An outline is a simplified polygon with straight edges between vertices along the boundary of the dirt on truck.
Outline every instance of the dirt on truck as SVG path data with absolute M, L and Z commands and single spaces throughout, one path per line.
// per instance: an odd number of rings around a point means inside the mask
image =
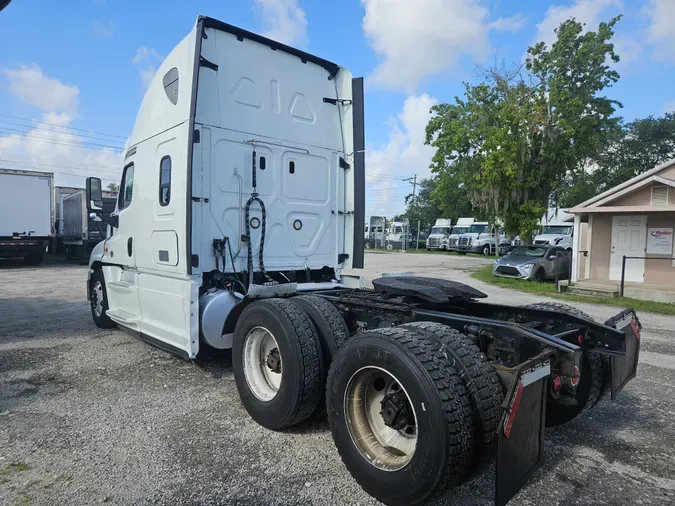
M 347 469 L 364 490 L 387 505 L 422 504 L 441 491 L 460 484 L 491 462 L 496 460 L 496 505 L 508 504 L 544 460 L 544 428 L 566 423 L 592 408 L 605 394 L 615 398 L 636 373 L 641 325 L 635 311 L 627 309 L 602 323 L 568 305 L 543 303 L 520 307 L 488 303 L 484 293 L 462 283 L 423 277 L 397 276 L 374 279 L 372 289 L 364 289 L 363 279 L 343 271 L 363 267 L 365 190 L 363 81 L 337 64 L 208 17 L 200 17 L 191 33 L 169 54 L 151 83 L 139 111 L 125 159 L 116 211 L 109 216 L 102 213 L 101 180 L 87 179 L 87 207 L 114 229 L 113 235 L 97 245 L 91 255 L 87 291 L 95 324 L 102 328 L 123 327 L 146 341 L 191 360 L 209 348 L 231 349 L 233 374 L 242 404 L 253 419 L 270 430 L 284 430 L 325 409 L 335 445 Z

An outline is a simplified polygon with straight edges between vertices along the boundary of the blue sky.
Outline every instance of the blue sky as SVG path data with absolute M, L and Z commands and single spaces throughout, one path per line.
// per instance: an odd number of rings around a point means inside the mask
M 661 114 L 675 105 L 675 0 L 208 0 L 183 1 L 77 0 L 62 2 L 45 0 L 14 0 L 0 15 L 0 150 L 0 167 L 31 168 L 57 172 L 57 183 L 82 185 L 84 176 L 97 173 L 107 180 L 116 180 L 121 166 L 120 154 L 133 124 L 149 76 L 178 41 L 189 32 L 198 14 L 208 15 L 299 47 L 349 68 L 356 75 L 367 77 L 366 122 L 368 174 L 367 213 L 392 215 L 403 210 L 403 197 L 409 191 L 401 178 L 429 175 L 428 163 L 433 151 L 422 144 L 430 105 L 450 100 L 462 91 L 462 81 L 476 81 L 476 65 L 488 65 L 496 60 L 516 64 L 521 62 L 527 46 L 538 40 L 553 41 L 553 28 L 561 21 L 572 16 L 587 23 L 589 29 L 619 13 L 625 15 L 617 27 L 616 44 L 623 60 L 617 67 L 622 79 L 607 94 L 625 104 L 620 112 L 626 119 Z

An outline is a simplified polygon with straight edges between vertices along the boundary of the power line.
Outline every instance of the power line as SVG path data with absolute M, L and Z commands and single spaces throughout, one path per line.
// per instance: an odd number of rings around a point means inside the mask
M 22 157 L 23 161 L 16 158 L 0 159 L 1 162 L 22 164 L 25 165 L 38 165 L 48 167 L 52 167 L 76 170 L 89 170 L 93 169 L 118 173 L 121 173 L 121 167 L 119 170 L 114 168 L 104 169 L 100 165 L 98 166 L 95 164 L 69 163 L 69 165 L 63 165 L 40 162 L 28 157 Z
M 74 134 L 70 132 L 66 131 L 61 131 L 49 129 L 43 129 L 40 131 L 47 133 L 51 133 L 65 135 L 71 135 L 78 138 L 95 140 L 116 143 L 124 145 L 126 141 L 110 139 L 109 138 L 92 136 L 83 134 Z M 0 119 L 0 123 L 7 125 L 17 126 L 25 128 L 29 128 L 38 129 L 42 127 L 35 127 L 35 125 L 26 125 L 19 123 L 1 120 Z M 27 134 L 33 132 L 29 131 L 22 131 L 24 130 L 16 132 Z M 67 130 L 71 127 L 63 127 Z M 0 126 L 5 129 L 8 127 Z
M 100 173 L 113 174 L 117 176 L 121 174 L 122 170 L 117 171 L 113 169 L 104 169 L 92 166 L 87 168 L 83 167 L 69 166 L 49 164 L 39 163 L 34 163 L 14 160 L 0 159 L 0 162 L 9 165 L 14 165 L 19 169 L 36 169 L 34 170 L 42 169 L 49 171 L 54 171 L 54 168 L 61 169 L 81 171 L 86 171 Z M 65 173 L 60 170 L 56 170 L 56 172 Z M 72 174 L 75 175 L 85 175 L 83 174 Z
M 67 128 L 73 130 L 78 131 L 111 137 L 122 138 L 125 142 L 129 136 L 122 136 L 114 134 L 111 134 L 84 129 L 73 127 L 65 127 L 62 125 L 32 119 L 9 115 L 4 114 L 0 114 L 1 117 L 4 117 L 18 120 L 31 122 L 62 128 Z
M 74 147 L 79 147 L 84 149 L 99 150 L 104 148 L 109 149 L 116 151 L 123 152 L 125 148 L 121 148 L 116 146 L 95 144 L 93 143 L 76 143 L 60 142 L 57 140 L 50 139 L 49 137 L 42 137 L 38 135 L 24 134 L 24 137 L 28 137 L 27 141 L 34 142 L 44 143 Z M 6 130 L 1 128 L 0 128 L 0 130 Z

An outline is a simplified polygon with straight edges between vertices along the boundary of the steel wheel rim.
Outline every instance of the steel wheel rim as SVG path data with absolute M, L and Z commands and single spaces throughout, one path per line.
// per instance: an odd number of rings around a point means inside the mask
M 278 393 L 282 379 L 282 368 L 281 353 L 276 340 L 273 335 L 267 328 L 259 326 L 250 330 L 244 341 L 243 354 L 244 375 L 250 390 L 257 399 L 264 402 L 269 402 L 275 398 Z M 269 356 L 278 357 L 278 369 L 271 367 L 269 361 Z
M 346 422 L 352 441 L 361 454 L 370 464 L 383 471 L 397 471 L 406 466 L 411 460 L 415 452 L 417 441 L 417 419 L 413 405 L 407 392 L 395 376 L 380 367 L 369 366 L 360 369 L 352 375 L 346 387 L 344 401 Z M 412 412 L 413 424 L 407 424 L 404 429 L 397 430 L 387 425 L 381 413 L 383 409 L 382 402 L 385 396 L 394 393 L 403 394 Z
M 100 281 L 96 281 L 92 289 L 93 295 L 92 299 L 94 312 L 97 317 L 101 316 L 103 312 L 103 290 L 102 285 Z

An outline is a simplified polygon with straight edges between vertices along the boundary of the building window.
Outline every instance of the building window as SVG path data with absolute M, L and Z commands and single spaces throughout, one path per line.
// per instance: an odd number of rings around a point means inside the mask
M 133 163 L 126 166 L 123 173 L 121 185 L 121 190 L 119 196 L 118 206 L 120 210 L 127 208 L 131 204 L 133 193 L 134 171 L 134 165 Z
M 668 206 L 668 186 L 652 186 L 651 206 Z
M 171 159 L 168 155 L 161 159 L 160 165 L 159 184 L 159 201 L 161 206 L 167 206 L 170 201 L 171 175 Z

